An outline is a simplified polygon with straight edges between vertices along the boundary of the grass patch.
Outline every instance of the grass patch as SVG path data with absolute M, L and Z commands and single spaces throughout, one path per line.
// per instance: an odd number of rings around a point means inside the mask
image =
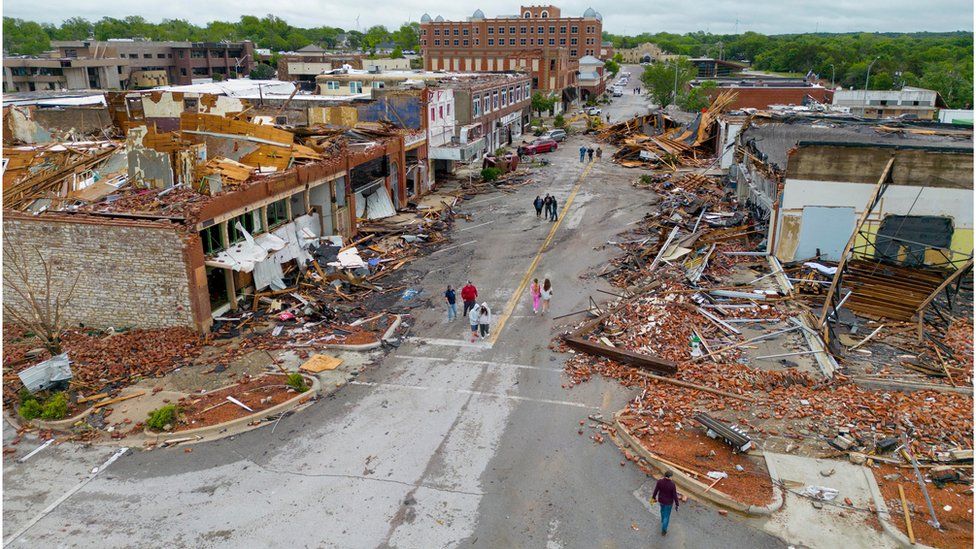
M 172 429 L 175 425 L 178 413 L 176 405 L 170 404 L 157 409 L 149 413 L 149 417 L 146 423 L 147 427 L 151 430 L 158 431 L 163 431 L 168 426 Z
M 301 374 L 297 373 L 292 373 L 288 375 L 286 383 L 288 386 L 300 393 L 306 392 L 309 388 L 304 378 Z

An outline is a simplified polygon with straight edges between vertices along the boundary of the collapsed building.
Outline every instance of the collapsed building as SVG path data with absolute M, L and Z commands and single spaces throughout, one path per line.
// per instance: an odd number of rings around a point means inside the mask
M 106 102 L 111 125 L 87 136 L 59 135 L 57 141 L 32 118 L 32 107 L 4 108 L 5 167 L 4 178 L 4 248 L 17 250 L 31 261 L 31 274 L 43 277 L 43 264 L 56 266 L 53 276 L 64 281 L 77 279 L 76 296 L 67 314 L 69 323 L 97 327 L 154 327 L 185 326 L 206 332 L 215 318 L 237 308 L 241 299 L 265 288 L 279 288 L 282 269 L 304 268 L 311 246 L 332 238 L 336 243 L 354 239 L 362 222 L 391 216 L 431 189 L 426 153 L 426 123 L 422 112 L 391 114 L 387 102 L 358 106 L 342 125 L 329 124 L 334 107 L 318 107 L 322 123 L 290 128 L 273 125 L 273 116 L 247 115 L 255 109 L 248 99 L 207 94 L 157 91 L 109 93 Z M 125 135 L 125 141 L 105 138 L 104 134 Z M 392 124 L 388 118 L 399 119 L 406 127 Z M 16 301 L 18 296 L 8 291 L 8 299 Z
M 782 117 L 752 116 L 738 135 L 735 154 L 739 161 L 731 168 L 740 200 L 748 201 L 759 219 L 767 221 L 768 247 L 782 262 L 814 257 L 836 262 L 888 161 L 894 157 L 889 186 L 863 226 L 868 238 L 856 244 L 855 254 L 910 266 L 961 264 L 971 256 L 973 243 L 972 208 L 973 141 L 971 131 L 888 126 L 817 117 Z

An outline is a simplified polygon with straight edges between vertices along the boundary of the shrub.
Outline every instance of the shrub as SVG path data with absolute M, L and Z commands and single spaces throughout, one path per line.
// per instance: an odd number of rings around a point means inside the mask
M 23 403 L 18 410 L 19 415 L 26 420 L 31 420 L 41 416 L 43 410 L 41 404 L 34 398 Z
M 176 405 L 170 404 L 157 409 L 149 413 L 149 417 L 146 424 L 149 429 L 157 431 L 162 431 L 168 425 L 173 426 L 177 417 L 177 409 Z
M 655 182 L 652 176 L 645 174 L 646 175 L 641 175 L 639 179 L 641 184 L 647 185 L 651 185 Z
M 496 149 L 494 153 L 494 156 L 498 157 L 502 157 L 508 153 L 508 149 L 504 147 L 499 147 L 501 148 Z
M 31 400 L 36 401 L 37 397 L 29 391 L 26 387 L 22 387 L 18 394 L 20 403 L 24 404 Z
M 288 386 L 300 393 L 306 392 L 309 388 L 305 381 L 304 377 L 298 373 L 289 373 L 286 383 Z
M 68 399 L 65 392 L 59 392 L 48 399 L 43 405 L 41 415 L 41 419 L 50 421 L 62 419 L 67 416 L 68 408 Z
M 555 127 L 559 128 L 563 128 L 566 124 L 565 119 L 562 113 L 555 115 L 554 121 L 553 123 Z
M 481 172 L 481 177 L 484 182 L 490 182 L 494 181 L 498 179 L 502 172 L 500 168 L 493 167 L 484 168 Z

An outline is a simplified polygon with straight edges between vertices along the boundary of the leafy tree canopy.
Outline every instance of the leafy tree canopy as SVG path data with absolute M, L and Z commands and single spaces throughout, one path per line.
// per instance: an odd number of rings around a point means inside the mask
M 706 56 L 749 62 L 753 68 L 766 71 L 804 75 L 811 71 L 824 80 L 845 87 L 863 88 L 868 65 L 875 57 L 879 58 L 872 68 L 868 86 L 872 89 L 899 89 L 907 84 L 938 90 L 950 106 L 956 108 L 971 107 L 973 94 L 973 32 L 938 33 L 834 33 L 767 35 L 751 32 L 735 35 L 718 35 L 702 32 L 680 34 L 662 33 L 627 36 L 604 34 L 617 49 L 635 47 L 646 42 L 655 44 L 667 52 L 691 57 Z

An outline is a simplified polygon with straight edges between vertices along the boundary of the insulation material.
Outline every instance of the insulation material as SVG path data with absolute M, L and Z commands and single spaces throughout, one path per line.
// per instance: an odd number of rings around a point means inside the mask
M 237 243 L 219 253 L 216 257 L 206 262 L 208 266 L 227 268 L 237 271 L 250 272 L 254 269 L 255 264 L 266 260 L 269 253 L 284 249 L 287 243 L 282 239 L 272 234 L 262 234 L 256 239 L 245 230 L 242 224 L 238 222 L 235 227 L 244 234 L 245 240 Z
M 327 265 L 339 268 L 347 268 L 351 269 L 366 268 L 367 266 L 366 262 L 359 256 L 358 250 L 355 246 L 338 253 L 336 262 L 331 262 Z
M 371 220 L 384 218 L 394 216 L 396 212 L 390 196 L 384 186 L 371 191 L 364 197 L 361 191 L 356 194 L 356 199 L 357 217 Z
M 269 286 L 276 290 L 283 289 L 286 287 L 282 279 L 284 275 L 282 269 L 281 264 L 272 257 L 254 264 L 253 274 L 255 287 L 258 291 L 265 289 Z

